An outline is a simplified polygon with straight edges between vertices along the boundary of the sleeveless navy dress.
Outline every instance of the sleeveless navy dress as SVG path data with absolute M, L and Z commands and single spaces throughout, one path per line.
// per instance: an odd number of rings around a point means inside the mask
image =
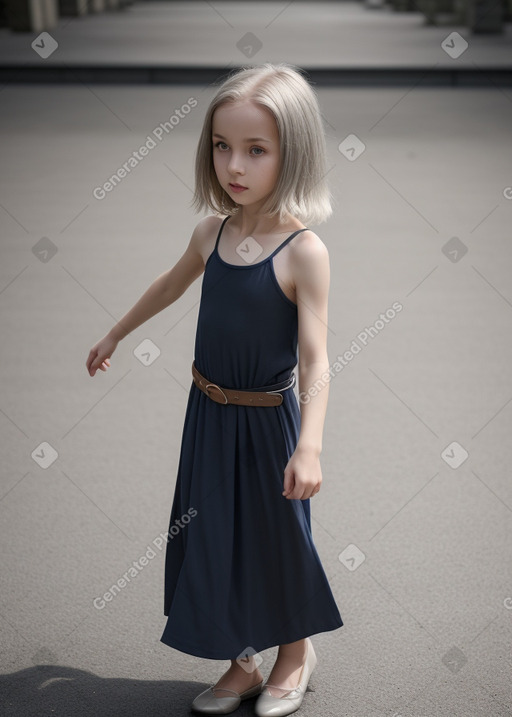
M 269 407 L 215 403 L 192 382 L 185 415 L 179 464 L 167 539 L 165 565 L 164 614 L 168 618 L 160 641 L 182 652 L 209 659 L 235 659 L 244 652 L 257 653 L 268 648 L 341 627 L 343 623 L 312 538 L 309 500 L 287 499 L 282 494 L 285 467 L 296 446 L 300 428 L 300 411 L 293 387 L 283 391 L 283 404 Z M 218 254 L 219 240 L 228 215 L 221 223 L 214 249 L 205 264 L 194 352 L 195 365 L 203 376 L 224 388 L 257 389 L 288 379 L 297 363 L 298 316 L 297 305 L 286 296 L 276 280 L 272 259 L 302 229 L 294 232 L 265 260 L 245 265 L 228 264 Z

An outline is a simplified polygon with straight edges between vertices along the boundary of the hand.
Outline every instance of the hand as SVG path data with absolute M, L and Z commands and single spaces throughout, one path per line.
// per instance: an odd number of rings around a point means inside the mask
M 290 458 L 285 469 L 282 495 L 288 499 L 299 499 L 304 500 L 314 496 L 319 492 L 322 479 L 321 468 L 319 454 L 305 449 L 296 449 Z
M 117 347 L 118 341 L 108 334 L 91 348 L 86 364 L 87 369 L 91 377 L 94 376 L 98 368 L 105 372 L 110 365 L 109 359 Z

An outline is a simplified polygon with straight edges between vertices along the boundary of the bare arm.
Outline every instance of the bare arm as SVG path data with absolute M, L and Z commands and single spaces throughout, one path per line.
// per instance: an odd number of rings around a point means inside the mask
M 188 287 L 204 270 L 203 258 L 199 251 L 200 224 L 198 224 L 193 233 L 186 251 L 173 267 L 156 278 L 146 291 L 135 304 L 119 321 L 108 333 L 118 341 L 124 338 L 139 326 L 181 297 Z
M 327 249 L 323 243 L 311 242 L 302 244 L 302 251 L 296 263 L 295 277 L 298 310 L 299 378 L 299 394 L 301 410 L 301 425 L 298 446 L 320 454 L 322 449 L 322 437 L 329 392 L 329 382 L 322 381 L 322 374 L 329 369 L 327 350 L 328 298 L 330 279 L 329 257 Z
M 86 364 L 89 374 L 93 376 L 98 368 L 105 371 L 108 366 L 108 359 L 116 348 L 118 342 L 135 329 L 178 299 L 204 270 L 204 265 L 201 247 L 212 228 L 215 217 L 207 216 L 198 223 L 193 232 L 187 248 L 183 255 L 171 269 L 158 276 L 135 304 L 90 351 Z
M 329 259 L 327 248 L 312 232 L 304 232 L 293 258 L 292 263 L 296 289 L 298 317 L 299 372 L 299 394 L 301 413 L 301 427 L 296 447 L 284 471 L 283 496 L 287 499 L 310 499 L 320 490 L 322 479 L 320 460 L 323 429 L 328 399 L 329 383 L 322 380 L 322 376 L 329 368 L 327 349 L 327 327 L 328 295 L 330 279 Z

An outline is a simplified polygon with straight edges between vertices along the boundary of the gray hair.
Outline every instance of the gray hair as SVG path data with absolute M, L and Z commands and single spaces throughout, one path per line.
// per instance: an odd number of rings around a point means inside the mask
M 332 215 L 331 196 L 326 180 L 326 144 L 317 96 L 310 84 L 295 67 L 287 63 L 266 63 L 259 66 L 241 68 L 228 76 L 218 89 L 207 110 L 197 148 L 195 166 L 195 188 L 192 206 L 198 211 L 208 207 L 216 213 L 234 215 L 240 208 L 223 189 L 217 179 L 212 157 L 212 121 L 215 110 L 222 105 L 244 100 L 249 100 L 268 109 L 276 121 L 280 143 L 280 173 L 275 187 L 261 211 L 271 217 L 277 214 L 281 222 L 288 212 L 305 224 L 323 222 Z

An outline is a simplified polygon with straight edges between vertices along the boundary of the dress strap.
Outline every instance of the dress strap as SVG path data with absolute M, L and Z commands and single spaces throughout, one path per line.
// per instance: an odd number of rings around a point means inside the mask
M 309 229 L 306 226 L 305 228 L 297 230 L 294 232 L 272 252 L 266 260 L 270 259 L 276 254 L 290 241 L 298 234 Z M 228 215 L 222 222 L 220 227 L 218 233 L 214 249 L 218 254 L 218 246 L 221 234 L 225 224 L 232 215 Z
M 305 228 L 297 230 L 290 235 L 283 243 L 276 248 L 268 258 L 269 259 L 270 259 L 276 254 L 289 242 L 298 234 L 309 229 L 306 226 Z
M 229 215 L 225 217 L 225 218 L 222 222 L 218 233 L 215 245 L 214 250 L 218 251 L 218 245 L 221 234 L 224 226 L 226 222 L 230 217 L 232 215 Z

